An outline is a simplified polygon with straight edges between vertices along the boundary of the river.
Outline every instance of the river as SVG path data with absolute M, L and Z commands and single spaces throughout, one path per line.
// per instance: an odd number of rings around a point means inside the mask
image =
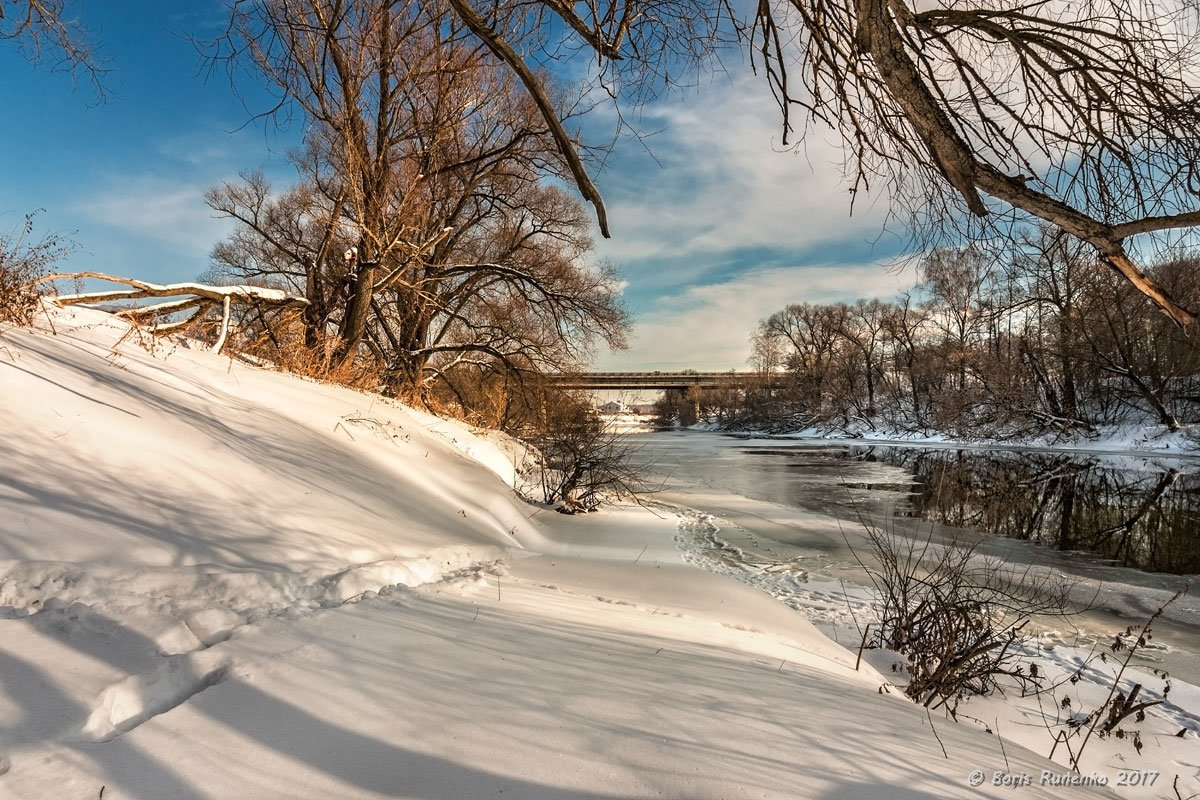
M 641 445 L 637 456 L 656 488 L 658 501 L 697 511 L 681 526 L 680 545 L 693 563 L 754 585 L 800 611 L 830 635 L 850 646 L 871 611 L 872 590 L 858 559 L 865 549 L 864 524 L 884 527 L 906 536 L 945 539 L 967 536 L 984 553 L 997 556 L 1020 569 L 1029 564 L 1049 571 L 1073 587 L 1072 596 L 1085 611 L 1064 628 L 1060 619 L 1048 635 L 1078 648 L 1101 642 L 1119 630 L 1145 621 L 1179 586 L 1200 573 L 1200 459 L 943 446 L 886 446 L 867 442 L 737 438 L 708 432 L 667 431 L 633 434 Z M 1200 686 L 1200 590 L 1171 605 L 1137 663 L 1164 669 L 1183 681 Z

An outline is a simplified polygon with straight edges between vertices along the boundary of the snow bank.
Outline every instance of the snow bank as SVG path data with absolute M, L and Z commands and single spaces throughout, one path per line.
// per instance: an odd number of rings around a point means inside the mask
M 1200 444 L 1197 430 L 1188 426 L 1179 431 L 1171 431 L 1166 426 L 1149 424 L 1100 425 L 1094 434 L 1061 435 L 1057 434 L 994 437 L 982 436 L 964 438 L 945 433 L 927 433 L 895 429 L 858 427 L 851 429 L 823 426 L 783 432 L 725 428 L 713 425 L 698 425 L 691 428 L 698 431 L 721 431 L 729 434 L 780 440 L 835 441 L 850 444 L 876 444 L 964 449 L 978 448 L 993 450 L 1015 449 L 1072 452 L 1106 455 L 1192 457 L 1200 456 Z
M 1009 796 L 1011 789 L 990 783 L 997 771 L 1032 774 L 1062 769 L 991 736 L 924 714 L 894 693 L 881 676 L 768 595 L 686 564 L 675 539 L 697 528 L 666 510 L 626 509 L 568 518 L 518 500 L 507 444 L 379 398 L 250 367 L 177 343 L 139 342 L 127 326 L 100 312 L 75 309 L 53 314 L 54 330 L 0 330 L 0 714 L 0 797 L 113 798 L 369 797 L 472 798 L 790 797 L 871 798 Z M 1034 786 L 1022 796 L 1091 796 L 1097 790 Z M 973 770 L 987 776 L 978 790 L 968 784 Z

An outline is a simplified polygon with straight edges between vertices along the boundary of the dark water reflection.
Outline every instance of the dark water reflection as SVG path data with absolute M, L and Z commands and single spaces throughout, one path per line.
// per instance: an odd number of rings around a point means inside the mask
M 912 484 L 844 483 L 851 488 L 906 492 L 907 500 L 898 504 L 894 512 L 1038 544 L 1064 551 L 1084 552 L 1118 565 L 1156 572 L 1179 574 L 1200 573 L 1200 476 L 1190 469 L 1141 463 L 1135 470 L 1118 461 L 1054 453 L 925 449 L 865 446 L 826 451 L 824 455 L 859 462 L 877 462 L 904 469 L 912 475 Z

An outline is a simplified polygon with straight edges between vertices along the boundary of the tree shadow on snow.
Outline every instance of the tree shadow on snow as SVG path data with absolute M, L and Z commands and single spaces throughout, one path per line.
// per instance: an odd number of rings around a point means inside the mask
M 81 397 L 93 385 L 122 397 L 120 412 L 142 418 L 122 425 L 161 425 L 160 420 L 169 420 L 162 433 L 188 430 L 187 453 L 204 453 L 204 463 L 177 465 L 170 484 L 140 465 L 132 476 L 86 452 L 77 455 L 70 447 L 70 429 L 61 436 L 62 447 L 47 448 L 48 431 L 13 429 L 0 442 L 0 459 L 7 465 L 0 482 L 10 490 L 0 497 L 0 510 L 9 505 L 50 508 L 158 542 L 175 551 L 174 565 L 217 561 L 255 568 L 287 568 L 292 561 L 288 538 L 299 534 L 308 545 L 325 537 L 336 539 L 338 530 L 315 530 L 309 519 L 336 520 L 338 507 L 353 510 L 359 519 L 404 520 L 443 526 L 446 521 L 435 505 L 416 501 L 423 496 L 418 488 L 404 486 L 393 471 L 378 468 L 359 446 L 319 431 L 282 412 L 224 393 L 169 361 L 156 361 L 149 376 L 115 366 L 84 346 L 61 336 L 50 340 L 27 335 L 19 347 L 56 365 L 59 389 Z M 265 475 L 297 490 L 285 500 L 258 495 L 245 481 Z M 0 557 L 23 558 L 17 525 L 0 542 Z M 442 488 L 460 492 L 448 476 Z M 143 474 L 150 485 L 136 485 Z M 306 504 L 311 504 L 313 514 L 304 514 Z M 357 538 L 362 532 L 346 530 Z
M 0 746 L 7 750 L 16 746 L 9 775 L 0 775 L 0 789 L 11 789 L 19 796 L 64 797 L 64 787 L 47 778 L 42 763 L 32 787 L 24 776 L 20 747 L 57 742 L 76 756 L 96 763 L 96 793 L 103 785 L 126 785 L 137 783 L 154 788 L 150 793 L 130 796 L 171 798 L 175 800 L 203 800 L 207 797 L 164 764 L 120 738 L 101 745 L 78 741 L 74 737 L 91 712 L 62 693 L 37 667 L 10 653 L 0 651 L 0 692 L 19 708 L 15 724 L 0 728 Z M 28 756 L 41 762 L 48 756 L 36 751 Z
M 529 800 L 619 800 L 617 795 L 568 789 L 475 768 L 459 762 L 412 750 L 349 730 L 238 680 L 221 685 L 219 696 L 197 697 L 192 707 L 285 756 L 316 769 L 337 780 L 378 794 L 432 800 L 459 800 L 463 798 L 504 796 Z

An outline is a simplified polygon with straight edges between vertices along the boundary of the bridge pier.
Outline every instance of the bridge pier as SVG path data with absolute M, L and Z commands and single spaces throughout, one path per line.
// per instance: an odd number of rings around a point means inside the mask
M 688 427 L 696 424 L 699 420 L 700 409 L 698 400 L 685 394 L 679 405 L 679 414 L 681 427 Z
M 672 372 L 605 372 L 560 374 L 546 376 L 552 383 L 562 389 L 575 390 L 600 390 L 605 389 L 665 391 L 677 409 L 681 426 L 685 427 L 696 424 L 699 420 L 700 406 L 697 392 L 704 388 L 729 387 L 744 387 L 761 379 L 758 373 L 742 372 L 698 372 L 694 371 Z

